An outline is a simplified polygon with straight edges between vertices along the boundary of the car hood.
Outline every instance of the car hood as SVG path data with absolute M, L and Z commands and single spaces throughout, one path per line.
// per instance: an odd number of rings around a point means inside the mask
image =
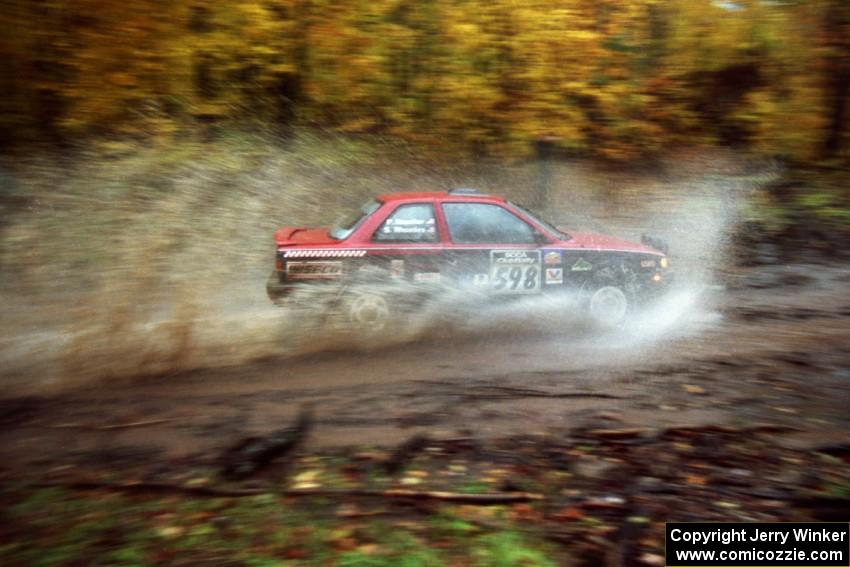
M 663 254 L 657 250 L 648 246 L 623 239 L 599 233 L 584 231 L 575 231 L 567 229 L 560 229 L 573 238 L 565 242 L 568 248 L 629 252 L 640 253 Z
M 338 241 L 331 238 L 328 233 L 328 229 L 320 228 L 290 227 L 283 227 L 276 231 L 274 235 L 277 246 L 280 247 L 304 245 L 314 246 L 321 245 L 338 244 Z

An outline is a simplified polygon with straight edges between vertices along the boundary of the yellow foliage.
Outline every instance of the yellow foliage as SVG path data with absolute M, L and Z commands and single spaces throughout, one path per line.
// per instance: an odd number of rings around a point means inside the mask
M 157 131 L 170 131 L 187 118 L 257 119 L 271 125 L 301 121 L 349 132 L 383 131 L 442 148 L 515 153 L 529 151 L 531 141 L 541 135 L 556 135 L 566 147 L 582 149 L 615 159 L 632 159 L 687 141 L 699 143 L 736 137 L 767 152 L 811 157 L 823 139 L 832 105 L 823 81 L 844 47 L 839 32 L 823 29 L 836 0 L 781 2 L 688 0 L 223 0 L 214 3 L 195 0 L 77 0 L 9 1 L 4 28 L 20 31 L 0 38 L 5 98 L 0 104 L 0 128 L 32 128 L 75 134 L 145 121 Z

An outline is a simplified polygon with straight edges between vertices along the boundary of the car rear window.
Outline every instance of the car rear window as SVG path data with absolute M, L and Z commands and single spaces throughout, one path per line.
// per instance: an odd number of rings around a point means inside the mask
M 376 200 L 370 200 L 357 211 L 351 213 L 346 216 L 333 227 L 329 232 L 329 236 L 337 240 L 344 240 L 367 218 L 379 208 L 381 203 Z

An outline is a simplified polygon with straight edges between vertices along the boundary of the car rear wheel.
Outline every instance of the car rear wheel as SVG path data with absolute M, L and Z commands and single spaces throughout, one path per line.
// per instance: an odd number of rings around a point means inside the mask
M 592 317 L 603 324 L 614 325 L 621 323 L 626 317 L 630 306 L 628 297 L 624 291 L 617 286 L 604 286 L 594 291 L 589 300 L 589 310 Z
M 391 313 L 390 305 L 386 298 L 381 294 L 370 292 L 353 292 L 348 299 L 346 308 L 349 319 L 356 330 L 367 335 L 374 335 L 383 331 L 389 326 Z

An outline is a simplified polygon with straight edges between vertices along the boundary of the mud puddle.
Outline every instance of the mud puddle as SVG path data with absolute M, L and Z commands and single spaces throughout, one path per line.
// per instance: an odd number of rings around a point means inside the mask
M 391 444 L 421 430 L 437 436 L 499 437 L 521 433 L 555 432 L 587 420 L 600 420 L 616 427 L 757 423 L 784 423 L 799 429 L 799 438 L 837 438 L 850 427 L 850 358 L 845 347 L 850 339 L 850 318 L 836 306 L 845 305 L 850 287 L 842 277 L 846 267 L 802 267 L 815 275 L 804 285 L 777 287 L 769 291 L 748 285 L 755 273 L 738 274 L 727 292 L 714 291 L 716 309 L 699 310 L 685 301 L 674 334 L 664 329 L 664 320 L 643 319 L 615 332 L 592 335 L 521 333 L 442 338 L 370 351 L 326 353 L 294 358 L 273 358 L 240 367 L 212 369 L 111 383 L 109 388 L 90 385 L 52 395 L 4 400 L 19 418 L 5 424 L 0 437 L 4 461 L 19 466 L 49 467 L 113 459 L 136 460 L 150 465 L 184 459 L 209 459 L 238 437 L 279 427 L 290 420 L 302 403 L 315 402 L 318 422 L 309 442 L 315 446 Z

